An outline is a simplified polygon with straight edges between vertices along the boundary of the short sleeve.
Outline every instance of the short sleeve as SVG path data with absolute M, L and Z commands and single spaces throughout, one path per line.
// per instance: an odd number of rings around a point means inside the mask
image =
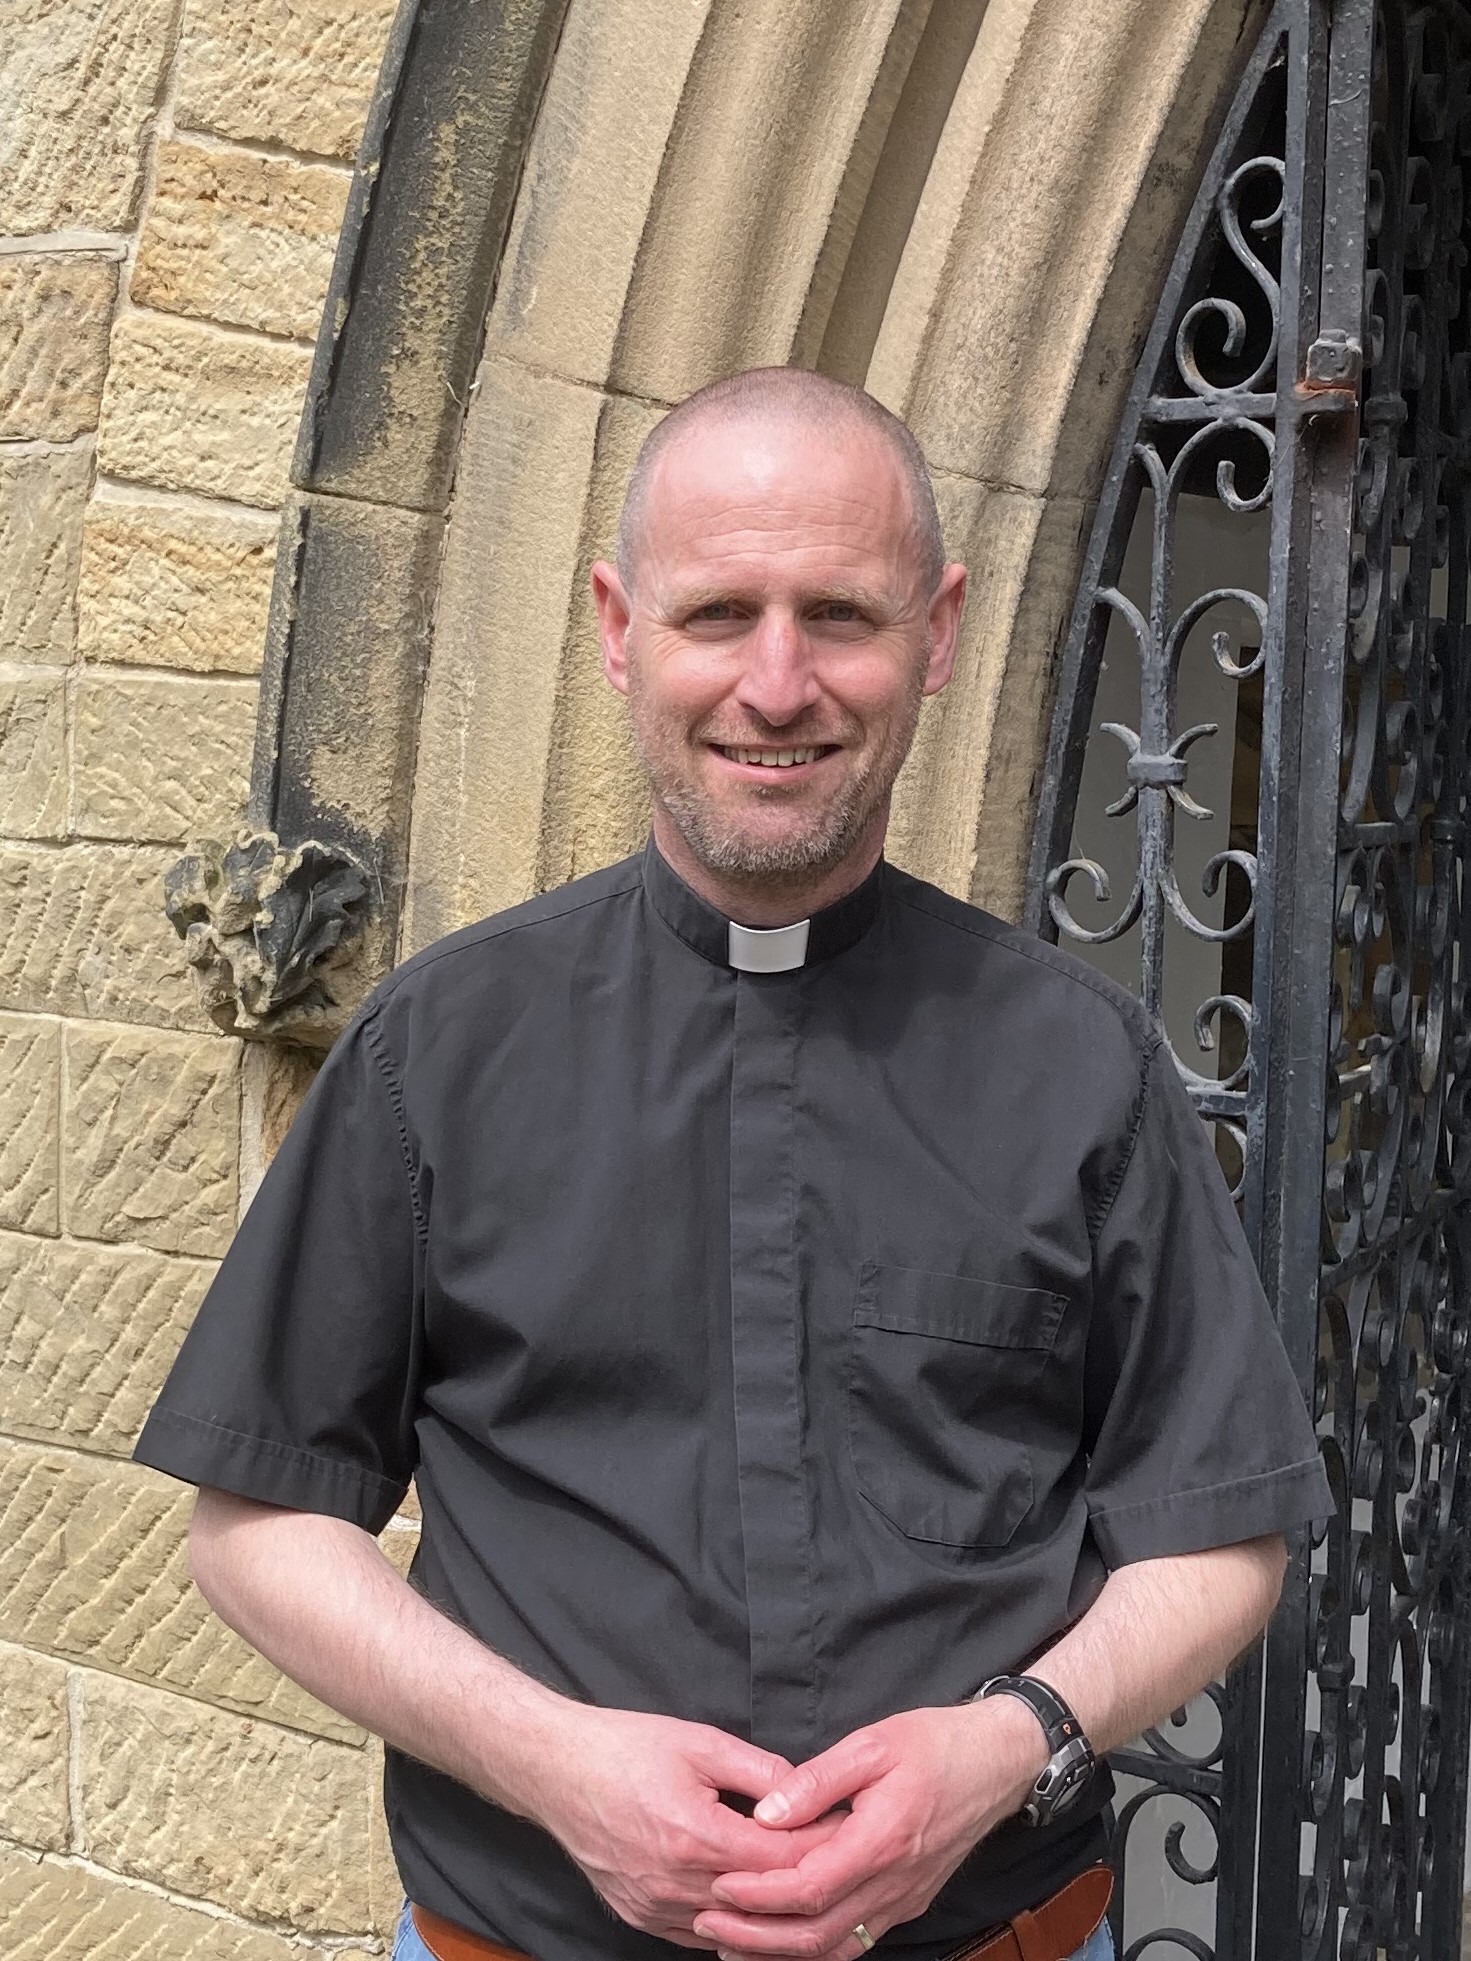
M 1086 1487 L 1092 1533 L 1108 1566 L 1205 1549 L 1292 1528 L 1334 1511 L 1310 1419 L 1273 1320 L 1223 1176 L 1165 1045 L 1158 1043 L 1148 1057 L 1141 1111 L 1129 1155 L 1095 1239 L 1093 1311 L 1086 1362 L 1085 1438 L 1091 1449 Z
M 372 1531 L 381 1529 L 403 1498 L 414 1468 L 422 1272 L 419 1211 L 395 1082 L 371 1011 L 350 1025 L 324 1063 L 245 1216 L 140 1436 L 134 1457 L 173 1476 L 268 1502 L 341 1517 Z

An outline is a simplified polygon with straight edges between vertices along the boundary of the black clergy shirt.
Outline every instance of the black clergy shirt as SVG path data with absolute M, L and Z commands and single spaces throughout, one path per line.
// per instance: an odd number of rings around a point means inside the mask
M 588 1702 L 709 1722 L 799 1761 L 890 1712 L 959 1702 L 992 1673 L 1025 1664 L 1092 1601 L 1109 1566 L 1245 1540 L 1332 1510 L 1312 1433 L 1214 1159 L 1160 1039 L 1131 998 L 1064 954 L 885 865 L 810 924 L 801 965 L 773 973 L 733 969 L 728 925 L 650 847 L 638 857 L 454 934 L 405 962 L 378 987 L 337 1042 L 250 1208 L 137 1446 L 140 1460 L 195 1482 L 381 1529 L 415 1477 L 424 1521 L 413 1583 L 494 1649 L 542 1681 Z M 615 1921 L 550 1836 L 393 1750 L 385 1791 L 394 1848 L 411 1899 L 546 1961 L 654 1961 L 668 1946 Z M 1076 1817 L 1038 1832 L 1009 1823 L 975 1850 L 926 1913 L 884 1943 L 926 1956 L 1039 1899 L 1100 1853 L 1103 1776 Z

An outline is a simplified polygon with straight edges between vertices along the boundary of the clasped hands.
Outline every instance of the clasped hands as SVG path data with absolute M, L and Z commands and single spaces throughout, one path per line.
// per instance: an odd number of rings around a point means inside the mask
M 733 1957 L 793 1956 L 803 1961 L 856 1961 L 864 1948 L 852 1931 L 861 1923 L 874 1938 L 921 1913 L 979 1839 L 1019 1808 L 1048 1754 L 1041 1728 L 1023 1705 L 1000 1697 L 984 1703 L 906 1711 L 856 1731 L 799 1767 L 709 1726 L 623 1711 L 577 1709 L 574 1749 L 544 1771 L 531 1813 L 556 1837 L 611 1908 L 627 1923 L 673 1943 Z M 750 1818 L 721 1800 L 722 1791 L 757 1800 Z

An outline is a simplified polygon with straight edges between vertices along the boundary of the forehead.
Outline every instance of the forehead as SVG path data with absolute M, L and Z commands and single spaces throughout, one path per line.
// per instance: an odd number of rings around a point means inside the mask
M 907 479 L 893 445 L 855 417 L 820 424 L 812 418 L 762 416 L 716 417 L 676 436 L 658 457 L 648 483 L 641 526 L 643 555 L 658 578 L 707 578 L 720 572 L 777 575 L 786 570 L 807 575 L 898 572 L 914 548 Z

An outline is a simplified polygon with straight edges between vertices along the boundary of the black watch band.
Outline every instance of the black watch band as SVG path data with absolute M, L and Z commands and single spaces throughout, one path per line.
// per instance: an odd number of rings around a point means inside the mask
M 1090 1783 L 1097 1762 L 1082 1726 L 1064 1700 L 1045 1684 L 1029 1676 L 1004 1674 L 989 1679 L 971 1700 L 982 1700 L 998 1694 L 1008 1694 L 1026 1703 L 1041 1722 L 1051 1754 L 1019 1815 L 1030 1825 L 1041 1826 L 1072 1807 Z

